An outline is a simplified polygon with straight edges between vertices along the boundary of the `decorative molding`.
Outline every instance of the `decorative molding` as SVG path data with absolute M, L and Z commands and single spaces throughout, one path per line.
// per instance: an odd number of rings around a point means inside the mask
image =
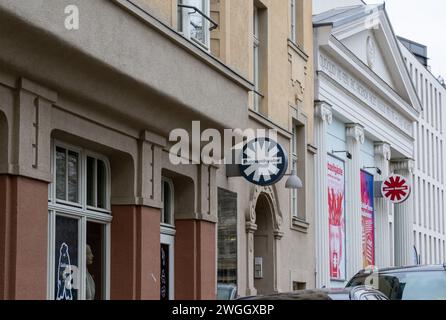
M 332 106 L 328 103 L 324 101 L 315 101 L 315 116 L 320 118 L 323 122 L 327 122 L 330 125 L 332 123 L 333 119 Z
M 310 225 L 308 222 L 303 220 L 296 217 L 292 217 L 292 229 L 303 233 L 308 233 L 308 228 L 309 230 Z
M 281 229 L 283 218 L 276 199 L 276 193 L 273 186 L 264 187 L 256 186 L 252 190 L 249 204 L 249 208 L 247 209 L 245 218 L 247 224 L 256 225 L 256 211 L 255 211 L 258 199 L 262 194 L 266 196 L 270 209 L 272 215 L 273 225 L 273 230 L 278 233 Z
M 404 132 L 412 136 L 412 122 L 403 116 L 392 107 L 388 105 L 385 101 L 368 89 L 370 86 L 359 80 L 350 73 L 345 70 L 336 63 L 322 53 L 319 54 L 320 63 L 320 70 L 324 72 L 326 75 L 355 96 L 389 121 L 397 125 Z
M 393 160 L 391 163 L 391 167 L 392 171 L 395 171 L 402 172 L 406 175 L 411 175 L 414 173 L 415 167 L 415 161 L 412 159 L 399 159 L 397 160 Z
M 376 156 L 380 156 L 382 157 L 387 161 L 389 161 L 391 158 L 391 149 L 390 144 L 389 144 L 385 142 L 375 142 L 374 147 L 374 153 Z
M 353 139 L 362 144 L 364 144 L 365 140 L 365 137 L 364 128 L 362 125 L 353 123 L 355 124 L 346 124 L 346 136 Z

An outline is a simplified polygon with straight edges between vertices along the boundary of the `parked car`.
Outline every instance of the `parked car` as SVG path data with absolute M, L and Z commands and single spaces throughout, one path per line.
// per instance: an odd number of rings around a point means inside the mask
M 417 266 L 393 268 L 380 269 L 376 273 L 369 270 L 362 270 L 355 275 L 347 284 L 347 288 L 352 288 L 358 286 L 371 285 L 376 289 L 380 291 L 390 300 L 446 300 L 446 263 L 443 265 Z
M 247 297 L 242 298 L 238 300 L 388 300 L 388 298 L 382 293 L 367 286 L 355 286 L 357 287 L 334 289 L 326 289 L 304 290 L 285 293 Z
M 232 300 L 236 299 L 237 295 L 237 286 L 233 284 L 229 284 L 219 283 L 217 285 L 217 300 Z

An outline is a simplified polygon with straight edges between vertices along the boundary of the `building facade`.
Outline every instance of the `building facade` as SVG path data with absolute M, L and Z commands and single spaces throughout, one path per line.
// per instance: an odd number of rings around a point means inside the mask
M 415 200 L 412 196 L 406 202 L 394 205 L 380 197 L 380 193 L 374 190 L 375 181 L 382 181 L 392 173 L 397 173 L 412 182 L 416 147 L 413 127 L 420 113 L 421 106 L 407 70 L 397 41 L 383 5 L 365 5 L 362 1 L 335 8 L 336 0 L 331 9 L 314 15 L 315 71 L 315 139 L 318 150 L 316 161 L 316 243 L 317 286 L 343 286 L 358 270 L 371 265 L 382 266 L 413 264 L 413 227 L 412 214 Z
M 314 287 L 314 229 L 312 191 L 315 148 L 313 141 L 313 38 L 311 1 L 151 0 L 91 0 L 59 1 L 38 0 L 28 3 L 5 0 L 0 3 L 0 227 L 0 299 L 215 299 L 219 282 L 236 285 L 239 295 L 285 291 L 296 288 Z M 261 187 L 230 175 L 225 165 L 200 163 L 201 148 L 189 140 L 184 164 L 171 163 L 172 147 L 177 141 L 173 129 L 209 141 L 201 132 L 210 128 L 223 135 L 224 129 L 249 129 L 276 130 L 278 141 L 285 149 L 303 184 L 303 188 L 294 191 L 285 188 L 285 179 L 273 186 Z
M 415 156 L 416 164 L 414 170 L 414 198 L 415 206 L 413 212 L 413 220 L 414 224 L 413 233 L 414 244 L 418 257 L 418 264 L 440 264 L 445 261 L 446 251 L 445 242 L 446 238 L 445 223 L 445 197 L 444 162 L 445 156 L 444 152 L 445 134 L 445 113 L 442 109 L 445 105 L 446 89 L 443 83 L 432 74 L 428 66 L 427 47 L 406 39 L 400 38 L 400 47 L 413 84 L 423 107 L 421 114 L 414 127 L 415 141 Z

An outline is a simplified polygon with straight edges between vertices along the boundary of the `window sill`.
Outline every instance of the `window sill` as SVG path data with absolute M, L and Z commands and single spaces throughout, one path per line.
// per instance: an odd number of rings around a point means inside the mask
M 296 217 L 292 217 L 292 229 L 303 233 L 308 233 L 308 231 L 310 224 L 304 220 Z

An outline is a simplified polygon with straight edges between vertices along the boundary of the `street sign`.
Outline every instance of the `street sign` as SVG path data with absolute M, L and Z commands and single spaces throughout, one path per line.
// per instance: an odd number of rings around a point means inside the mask
M 246 143 L 243 149 L 241 163 L 239 167 L 241 175 L 248 181 L 256 185 L 265 186 L 273 185 L 282 179 L 288 167 L 288 160 L 287 155 L 282 146 L 272 139 L 263 137 L 254 139 Z
M 407 179 L 400 175 L 394 174 L 386 179 L 381 186 L 381 192 L 384 198 L 388 199 L 392 202 L 398 204 L 406 201 L 410 195 L 411 191 L 411 187 Z

